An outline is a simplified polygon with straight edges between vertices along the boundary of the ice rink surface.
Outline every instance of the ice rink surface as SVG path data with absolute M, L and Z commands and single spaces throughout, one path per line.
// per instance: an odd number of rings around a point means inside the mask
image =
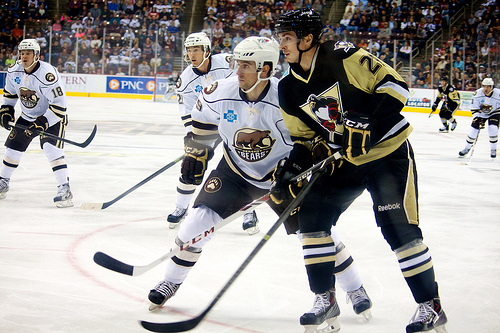
M 92 259 L 95 251 L 102 251 L 130 264 L 144 265 L 167 253 L 178 231 L 170 229 L 164 217 L 174 209 L 174 198 L 180 163 L 103 211 L 85 211 L 80 209 L 81 203 L 110 201 L 183 153 L 182 145 L 184 132 L 175 103 L 155 103 L 143 100 L 69 97 L 69 121 L 66 138 L 76 141 L 85 141 L 95 123 L 99 128 L 94 140 L 85 150 L 68 144 L 65 148 L 75 206 L 60 210 L 51 202 L 56 192 L 55 179 L 36 138 L 23 157 L 11 180 L 6 200 L 0 200 L 0 333 L 61 332 L 147 332 L 139 325 L 138 320 L 161 322 L 185 320 L 197 315 L 207 306 L 277 218 L 268 207 L 260 206 L 257 210 L 262 233 L 249 237 L 241 228 L 241 219 L 223 228 L 204 249 L 203 255 L 175 296 L 157 313 L 148 313 L 147 293 L 163 276 L 165 266 L 161 265 L 140 276 L 132 277 L 109 271 L 95 264 Z M 431 250 L 443 305 L 449 320 L 448 333 L 491 333 L 500 331 L 500 317 L 497 309 L 500 296 L 500 158 L 493 162 L 489 157 L 489 146 L 486 130 L 481 133 L 476 151 L 469 165 L 460 165 L 457 152 L 463 148 L 471 117 L 458 117 L 458 127 L 453 133 L 442 134 L 437 131 L 441 126 L 438 116 L 421 113 L 405 113 L 415 130 L 410 138 L 415 151 L 419 178 L 420 219 L 426 243 Z M 303 332 L 297 319 L 313 305 L 313 294 L 309 291 L 298 238 L 287 235 L 281 227 L 194 332 L 218 333 L 225 332 Z M 398 267 L 397 261 L 375 224 L 369 195 L 365 192 L 340 219 L 337 231 L 357 263 L 365 287 L 373 302 L 373 318 L 368 322 L 355 315 L 341 290 L 336 293 L 342 313 L 339 319 L 342 333 L 401 333 L 416 309 L 416 305 Z M 4 141 L 9 132 L 0 128 L 0 141 Z M 222 154 L 219 150 L 211 164 L 213 168 Z

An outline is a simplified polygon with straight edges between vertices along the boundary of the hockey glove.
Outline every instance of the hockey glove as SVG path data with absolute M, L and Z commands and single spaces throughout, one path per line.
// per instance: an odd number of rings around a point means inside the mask
M 209 146 L 204 145 L 196 142 L 190 139 L 185 147 L 185 154 L 182 162 L 181 171 L 181 178 L 186 184 L 190 184 L 199 185 L 202 183 L 205 171 L 206 171 L 208 161 L 212 158 L 214 154 L 214 150 Z
M 49 126 L 47 118 L 44 116 L 40 116 L 36 118 L 36 119 L 25 131 L 25 133 L 28 137 L 33 138 L 41 134 L 48 129 Z
M 349 160 L 368 153 L 371 147 L 370 139 L 371 131 L 371 122 L 368 116 L 369 115 L 358 113 L 359 114 L 347 113 L 344 120 L 343 145 L 345 157 Z
M 312 142 L 312 162 L 316 164 L 322 161 L 332 155 L 340 149 L 336 149 L 332 147 L 320 136 L 316 136 Z M 341 159 L 331 163 L 327 167 L 327 174 L 332 175 L 333 171 L 340 167 L 342 163 Z
M 431 111 L 434 112 L 437 110 L 437 104 L 433 104 L 431 108 Z
M 0 125 L 6 129 L 10 131 L 11 127 L 8 122 L 14 122 L 14 107 L 10 105 L 2 105 L 0 108 Z
M 303 185 L 303 181 L 295 183 L 291 183 L 291 179 L 305 170 L 312 165 L 310 150 L 302 144 L 295 144 L 291 152 L 289 157 L 284 158 L 279 161 L 272 176 L 272 181 L 270 197 L 277 205 L 294 199 L 300 191 Z

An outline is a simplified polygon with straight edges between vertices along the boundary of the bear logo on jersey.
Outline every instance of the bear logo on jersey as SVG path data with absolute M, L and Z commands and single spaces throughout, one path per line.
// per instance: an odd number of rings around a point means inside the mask
M 235 133 L 233 141 L 233 146 L 241 159 L 247 162 L 256 162 L 262 160 L 268 156 L 271 151 L 276 139 L 274 139 L 270 136 L 271 130 L 261 130 L 249 128 L 242 128 Z
M 27 108 L 31 109 L 37 106 L 38 102 L 40 99 L 36 94 L 36 92 L 27 88 L 21 86 L 20 91 L 20 99 L 22 104 Z
M 336 124 L 340 123 L 341 117 L 339 110 L 339 106 L 338 99 L 331 97 L 318 97 L 314 95 L 311 95 L 308 100 L 312 111 L 319 121 L 321 125 L 330 131 L 335 132 Z
M 218 191 L 222 188 L 222 182 L 219 177 L 215 177 L 208 179 L 204 186 L 204 190 L 208 193 L 214 193 Z
M 45 76 L 45 78 L 48 82 L 52 82 L 56 79 L 55 78 L 54 74 L 53 74 L 49 72 L 49 74 L 48 72 Z
M 216 90 L 218 86 L 218 82 L 215 82 L 210 85 L 204 88 L 204 92 L 207 96 L 208 95 L 212 93 Z
M 182 81 L 180 77 L 179 77 L 177 82 L 176 83 L 176 88 L 179 89 L 181 87 L 182 83 Z

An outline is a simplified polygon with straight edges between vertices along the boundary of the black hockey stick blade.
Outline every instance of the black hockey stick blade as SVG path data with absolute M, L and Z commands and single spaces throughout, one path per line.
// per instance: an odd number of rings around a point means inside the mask
M 183 332 L 191 330 L 197 326 L 205 317 L 208 313 L 215 305 L 243 271 L 281 225 L 289 217 L 292 212 L 300 203 L 316 181 L 326 170 L 325 167 L 330 163 L 342 157 L 339 151 L 337 153 L 310 168 L 315 170 L 310 180 L 298 194 L 296 197 L 283 212 L 277 220 L 237 270 L 223 287 L 204 311 L 199 315 L 191 319 L 183 321 L 166 323 L 155 323 L 144 321 L 140 321 L 140 323 L 144 328 L 154 332 Z
M 110 201 L 102 203 L 83 203 L 80 208 L 86 210 L 101 210 L 105 209 L 135 190 L 151 180 L 168 169 L 170 168 L 178 162 L 184 158 L 184 154 L 174 160 L 152 174 L 126 191 Z
M 42 131 L 36 131 L 38 135 L 42 135 L 51 138 L 70 144 L 83 148 L 87 147 L 91 142 L 95 136 L 96 134 L 97 129 L 97 125 L 94 125 L 94 127 L 90 135 L 84 142 L 80 143 L 64 138 Z M 28 129 L 28 127 L 20 124 L 17 124 L 13 122 L 9 122 L 9 125 L 20 129 L 24 130 Z
M 96 252 L 93 258 L 94 262 L 101 266 L 120 273 L 128 275 L 133 275 L 133 266 L 124 263 L 111 257 L 108 255 L 102 252 Z
M 213 229 L 207 230 L 184 244 L 182 248 L 176 247 L 147 265 L 131 265 L 120 261 L 102 252 L 95 253 L 94 258 L 94 262 L 103 267 L 125 275 L 134 276 L 140 275 L 150 270 L 165 261 L 176 255 L 201 239 L 210 235 L 239 217 L 252 210 L 259 205 L 269 200 L 269 194 L 265 194 L 265 195 L 251 202 L 216 225 Z

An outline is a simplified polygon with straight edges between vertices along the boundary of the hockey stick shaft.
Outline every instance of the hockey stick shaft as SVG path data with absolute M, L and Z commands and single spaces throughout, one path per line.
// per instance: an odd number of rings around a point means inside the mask
M 296 197 L 283 212 L 277 220 L 237 270 L 222 288 L 209 305 L 201 314 L 194 318 L 185 321 L 166 323 L 155 323 L 144 321 L 139 322 L 146 329 L 155 332 L 183 332 L 191 330 L 199 324 L 225 293 L 248 265 L 263 247 L 281 225 L 288 218 L 291 213 L 300 203 L 319 177 L 321 177 L 325 170 L 325 166 L 329 164 L 324 161 L 319 168 L 316 169 L 310 180 L 299 193 Z M 334 160 L 331 158 L 330 162 Z
M 472 158 L 476 145 L 477 144 L 480 132 L 481 129 L 479 128 L 477 135 L 471 147 L 470 153 L 468 159 L 465 163 L 467 165 L 469 164 Z
M 183 159 L 184 155 L 182 155 L 177 158 L 152 174 L 126 191 L 121 194 L 112 200 L 107 202 L 101 203 L 84 203 L 81 205 L 81 209 L 88 210 L 101 210 L 105 209 L 124 197 L 143 185 L 159 175 L 165 171 L 170 168 L 178 162 Z
M 232 221 L 269 199 L 269 193 L 253 201 L 219 223 L 212 229 L 206 231 L 184 244 L 182 248 L 176 247 L 152 262 L 146 265 L 130 265 L 114 258 L 102 252 L 96 252 L 94 256 L 94 262 L 103 267 L 125 275 L 136 276 L 140 275 L 155 267 L 159 264 L 171 258 L 195 243 L 231 222 Z M 338 152 L 319 163 L 314 165 L 310 168 L 296 177 L 292 178 L 292 182 L 298 182 L 310 176 L 314 172 L 324 167 L 332 161 L 341 158 L 341 154 Z
M 61 137 L 48 133 L 44 131 L 39 131 L 35 130 L 35 133 L 54 139 L 70 144 L 83 148 L 87 147 L 93 139 L 95 136 L 97 129 L 97 125 L 94 125 L 94 127 L 90 135 L 84 142 L 80 143 Z M 28 127 L 20 124 L 17 124 L 13 122 L 9 122 L 10 126 L 24 130 L 28 130 Z
M 190 246 L 194 244 L 228 224 L 239 217 L 252 210 L 262 203 L 266 202 L 269 198 L 269 194 L 267 194 L 250 203 L 242 208 L 219 223 L 214 227 L 193 238 L 189 241 L 183 244 L 182 247 L 176 247 L 149 264 L 140 266 L 130 265 L 120 261 L 102 252 L 95 253 L 94 258 L 94 262 L 103 267 L 114 271 L 120 273 L 131 276 L 138 276 L 150 270 L 165 261 L 177 255 L 182 251 L 187 249 Z

